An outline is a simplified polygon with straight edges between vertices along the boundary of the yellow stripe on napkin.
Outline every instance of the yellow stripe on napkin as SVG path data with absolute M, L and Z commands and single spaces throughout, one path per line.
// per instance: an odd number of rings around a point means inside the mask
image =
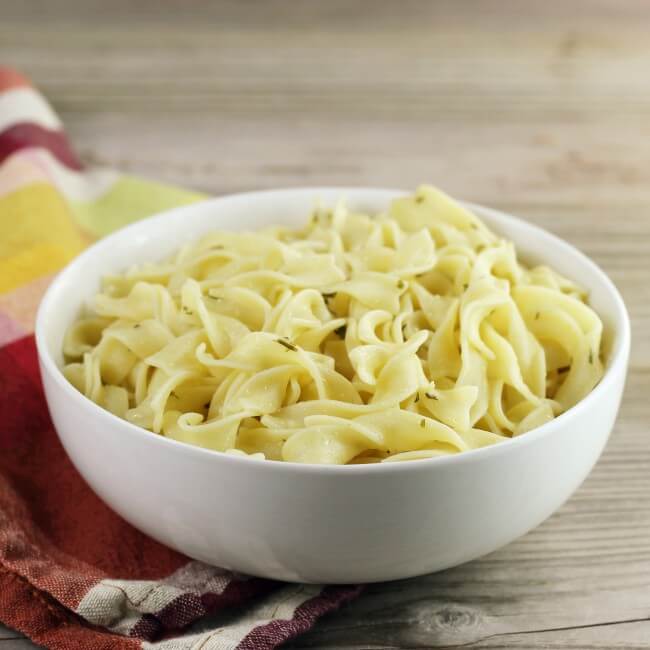
M 87 246 L 88 239 L 74 222 L 68 206 L 52 186 L 44 183 L 40 183 L 19 189 L 4 197 L 0 197 L 0 293 L 4 293 L 43 275 L 58 270 Z

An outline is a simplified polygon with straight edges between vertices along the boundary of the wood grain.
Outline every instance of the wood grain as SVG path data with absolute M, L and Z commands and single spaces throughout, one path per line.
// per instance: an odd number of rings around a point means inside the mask
M 25 71 L 53 102 L 84 160 L 217 193 L 267 187 L 328 184 L 412 187 L 429 180 L 460 197 L 498 207 L 530 219 L 569 240 L 595 259 L 620 286 L 632 315 L 634 343 L 630 374 L 621 414 L 608 447 L 592 475 L 563 508 L 540 527 L 509 546 L 478 561 L 431 576 L 368 587 L 365 597 L 319 623 L 314 631 L 294 642 L 293 648 L 650 648 L 650 399 L 650 40 L 647 35 L 650 6 L 643 0 L 523 3 L 512 0 L 456 2 L 384 1 L 159 3 L 127 2 L 14 3 L 0 0 L 0 59 Z M 11 646 L 13 632 L 0 630 L 1 649 Z

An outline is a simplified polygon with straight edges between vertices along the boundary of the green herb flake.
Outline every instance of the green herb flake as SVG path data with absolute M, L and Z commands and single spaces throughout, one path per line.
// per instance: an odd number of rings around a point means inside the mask
M 463 285 L 463 289 L 466 290 L 468 289 L 469 285 L 468 283 L 464 283 Z
M 293 351 L 297 351 L 298 349 L 296 346 L 289 342 L 282 339 L 277 339 L 276 342 L 280 344 L 286 348 L 288 350 Z
M 589 351 L 589 355 L 588 362 L 593 365 L 594 361 L 593 354 L 593 350 L 590 349 Z
M 424 203 L 425 199 L 423 196 L 416 196 L 415 199 L 415 203 L 420 204 Z
M 397 283 L 397 288 L 400 290 L 404 289 L 406 286 L 405 282 L 403 280 L 399 280 Z
M 137 324 L 134 324 L 133 328 L 136 329 L 140 328 L 141 326 L 141 324 L 139 323 L 135 323 Z

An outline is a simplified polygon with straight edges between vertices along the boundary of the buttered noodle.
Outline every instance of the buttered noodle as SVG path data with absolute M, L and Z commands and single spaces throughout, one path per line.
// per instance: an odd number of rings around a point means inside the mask
M 513 244 L 492 233 L 477 217 L 432 187 L 421 187 L 414 196 L 397 199 L 383 216 L 351 213 L 342 202 L 332 210 L 318 209 L 301 231 L 278 227 L 254 232 L 214 232 L 183 248 L 170 261 L 142 265 L 103 280 L 102 292 L 95 297 L 92 313 L 73 323 L 64 340 L 65 376 L 86 396 L 118 416 L 166 437 L 219 451 L 303 463 L 367 463 L 429 458 L 489 445 L 523 433 L 554 418 L 588 394 L 602 377 L 601 346 L 602 325 L 579 287 L 545 266 L 526 268 L 517 259 Z

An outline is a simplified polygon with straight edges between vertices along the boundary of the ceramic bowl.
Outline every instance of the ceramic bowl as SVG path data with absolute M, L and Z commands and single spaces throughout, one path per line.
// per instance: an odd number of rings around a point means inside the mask
M 122 229 L 87 249 L 57 276 L 44 297 L 37 317 L 36 336 L 44 388 L 54 425 L 74 465 L 96 493 L 123 518 L 152 537 L 190 557 L 244 573 L 289 581 L 340 583 L 381 581 L 418 575 L 451 567 L 498 549 L 538 525 L 562 505 L 587 476 L 604 448 L 618 411 L 628 363 L 630 336 L 629 318 L 617 288 L 595 264 L 568 243 L 524 221 L 481 206 L 470 206 L 495 232 L 514 241 L 523 258 L 530 263 L 546 263 L 590 290 L 590 303 L 605 322 L 606 372 L 601 382 L 584 400 L 549 423 L 503 444 L 446 457 L 401 463 L 347 466 L 324 466 L 253 460 L 186 445 L 143 430 L 107 412 L 75 390 L 61 374 L 63 335 L 86 301 L 98 291 L 101 275 L 122 271 L 133 263 L 158 260 L 205 232 L 217 229 L 255 229 L 269 224 L 301 224 L 319 198 L 326 206 L 345 196 L 350 207 L 372 213 L 383 210 L 400 191 L 351 188 L 308 188 L 248 193 L 222 197 L 173 210 Z

